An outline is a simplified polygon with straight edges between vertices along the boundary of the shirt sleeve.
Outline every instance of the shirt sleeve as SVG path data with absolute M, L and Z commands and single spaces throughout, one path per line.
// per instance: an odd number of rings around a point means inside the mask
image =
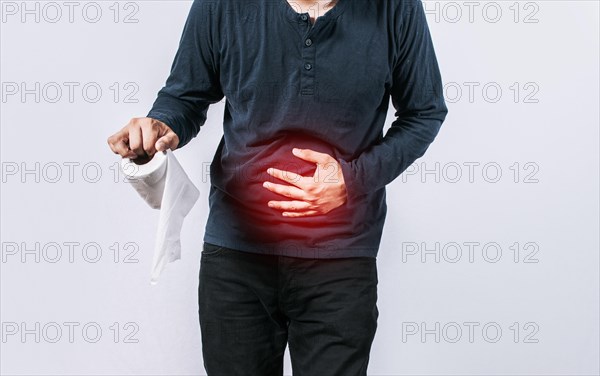
M 213 34 L 212 23 L 214 1 L 194 0 L 185 24 L 176 55 L 172 64 L 171 71 L 164 87 L 159 91 L 156 99 L 147 117 L 161 121 L 166 124 L 176 133 L 180 140 L 178 148 L 182 147 L 198 134 L 201 126 L 205 123 L 209 105 L 219 102 L 224 96 L 220 84 L 217 60 L 214 57 L 212 39 Z
M 370 193 L 384 187 L 398 176 L 417 159 L 423 155 L 436 136 L 448 112 L 443 96 L 443 87 L 440 73 L 424 10 L 420 0 L 403 2 L 407 8 L 402 13 L 396 35 L 398 39 L 396 64 L 393 69 L 393 80 L 390 92 L 396 118 L 381 141 L 367 149 L 353 161 L 339 160 L 344 178 L 349 199 Z

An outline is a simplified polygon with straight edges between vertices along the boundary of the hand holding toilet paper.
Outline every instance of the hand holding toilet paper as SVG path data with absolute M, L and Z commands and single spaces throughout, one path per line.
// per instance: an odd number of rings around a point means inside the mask
M 127 180 L 151 208 L 160 210 L 159 221 L 156 236 L 151 275 L 151 284 L 156 284 L 159 277 L 166 264 L 181 258 L 181 248 L 180 237 L 183 221 L 199 197 L 199 191 L 189 178 L 177 160 L 172 151 L 168 150 L 156 153 L 148 163 L 141 165 L 136 164 L 126 157 L 121 160 L 121 168 Z

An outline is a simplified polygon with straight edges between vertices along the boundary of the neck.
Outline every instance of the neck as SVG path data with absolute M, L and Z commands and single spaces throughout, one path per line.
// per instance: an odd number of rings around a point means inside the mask
M 314 23 L 316 19 L 324 14 L 332 8 L 337 4 L 339 0 L 287 0 L 290 5 L 299 13 L 309 13 L 312 22 Z

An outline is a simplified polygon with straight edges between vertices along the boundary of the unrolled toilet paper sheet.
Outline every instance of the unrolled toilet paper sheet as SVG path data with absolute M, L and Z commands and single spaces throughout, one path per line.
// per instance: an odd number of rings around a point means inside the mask
M 180 238 L 183 221 L 199 198 L 199 191 L 189 178 L 171 150 L 156 153 L 150 161 L 143 165 L 138 165 L 127 158 L 123 158 L 121 162 L 121 168 L 127 180 L 138 193 L 151 208 L 160 210 L 159 221 L 155 239 L 155 246 L 151 274 L 151 284 L 156 284 L 161 273 L 167 264 L 181 258 L 181 243 Z

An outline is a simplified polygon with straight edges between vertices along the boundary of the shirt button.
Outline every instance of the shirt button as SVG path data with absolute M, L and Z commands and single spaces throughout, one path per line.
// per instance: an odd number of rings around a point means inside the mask
M 309 63 L 305 63 L 304 67 L 306 70 L 310 70 L 312 69 L 312 65 Z
M 300 17 L 302 21 L 306 21 L 308 18 L 308 16 L 304 14 L 303 13 Z
M 306 39 L 305 41 L 305 45 L 307 46 L 311 46 L 312 44 L 312 40 L 310 39 Z

